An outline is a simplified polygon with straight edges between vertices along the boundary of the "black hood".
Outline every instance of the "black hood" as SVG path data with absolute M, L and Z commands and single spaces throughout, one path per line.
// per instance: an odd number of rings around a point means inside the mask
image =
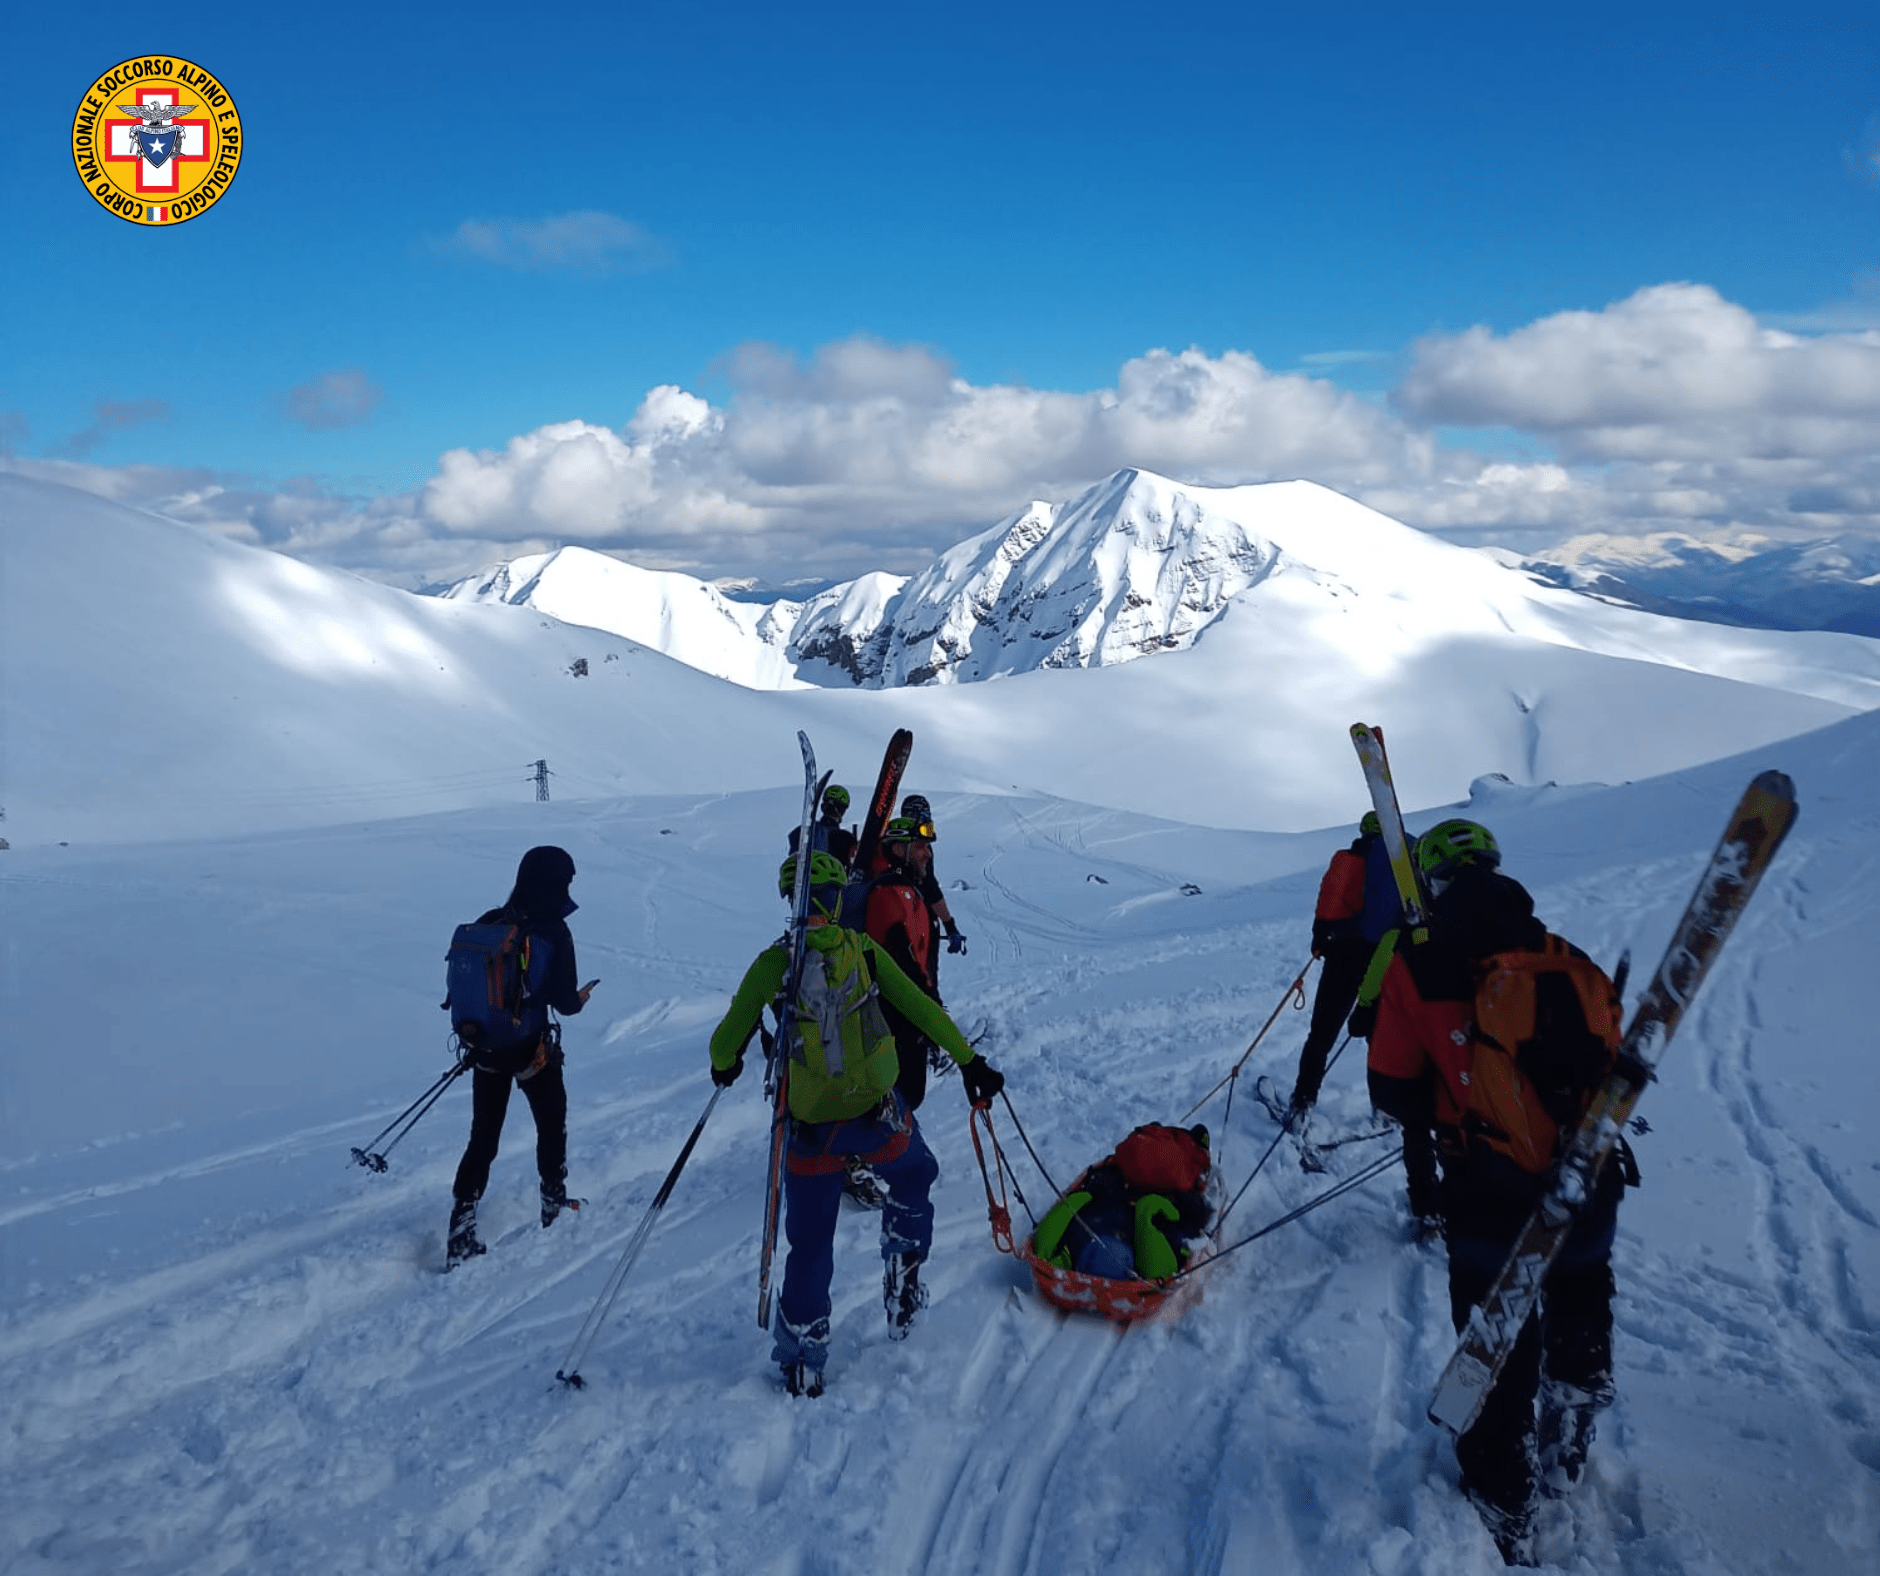
M 1533 898 L 1520 883 L 1485 865 L 1465 865 L 1431 904 L 1432 932 L 1443 945 L 1468 958 L 1479 959 L 1500 951 L 1537 949 L 1544 940 L 1545 928 L 1534 916 Z
M 539 918 L 565 918 L 577 909 L 569 895 L 569 888 L 576 871 L 572 857 L 564 850 L 553 845 L 531 848 L 520 860 L 515 882 L 506 907 Z

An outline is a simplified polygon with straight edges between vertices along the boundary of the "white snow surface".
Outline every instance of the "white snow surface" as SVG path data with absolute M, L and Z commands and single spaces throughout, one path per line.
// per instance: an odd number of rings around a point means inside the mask
M 571 1392 L 552 1376 L 709 1097 L 703 1042 L 746 963 L 781 927 L 773 873 L 799 799 L 795 726 L 862 796 L 894 719 L 918 731 L 909 783 L 935 800 L 939 871 L 970 950 L 942 964 L 948 1007 L 985 1039 L 1039 1156 L 1061 1182 L 1143 1120 L 1177 1120 L 1229 1070 L 1303 963 L 1316 884 L 1362 793 L 1342 728 L 1360 714 L 1386 723 L 1404 779 L 1496 770 L 1499 733 L 1458 727 L 1450 699 L 1382 663 L 1362 706 L 1347 691 L 1255 729 L 1275 761 L 1320 759 L 1311 732 L 1332 731 L 1316 824 L 1282 810 L 1264 831 L 1208 829 L 1274 809 L 1225 726 L 1216 774 L 1157 753 L 1183 707 L 1227 672 L 1235 621 L 1166 661 L 895 695 L 758 694 L 530 612 L 409 598 L 45 489 L 5 496 L 0 892 L 0 1439 L 0 1569 L 23 1576 L 111 1573 L 1065 1572 L 1486 1573 L 1502 1569 L 1422 1408 L 1451 1343 L 1441 1255 L 1406 1243 L 1395 1171 L 1203 1269 L 1198 1304 L 1135 1330 L 1052 1313 L 991 1241 L 957 1078 L 936 1084 L 920 1117 L 941 1165 L 929 1309 L 907 1343 L 886 1340 L 873 1215 L 845 1211 L 838 1230 L 831 1390 L 813 1404 L 781 1395 L 753 1318 L 766 1111 L 753 1075 L 721 1101 Z M 1469 797 L 1552 927 L 1602 957 L 1652 965 L 1738 790 L 1764 766 L 1794 775 L 1802 818 L 1645 1095 L 1644 1182 L 1620 1215 L 1616 1352 L 1618 1390 L 1580 1492 L 1543 1516 L 1547 1568 L 1576 1573 L 1870 1573 L 1880 1561 L 1880 1094 L 1866 990 L 1880 908 L 1880 718 L 1812 700 L 1821 730 L 1629 783 L 1650 712 L 1633 689 L 1713 710 L 1709 737 L 1740 746 L 1745 687 L 1557 648 L 1537 747 L 1574 750 L 1575 786 L 1479 778 Z M 447 1068 L 441 959 L 452 926 L 502 898 L 522 850 L 546 842 L 571 850 L 581 973 L 603 983 L 567 1032 L 572 1184 L 590 1206 L 545 1232 L 536 1225 L 530 1120 L 517 1100 L 483 1208 L 488 1257 L 438 1273 L 468 1096 L 455 1086 L 374 1176 L 349 1160 Z M 493 712 L 508 727 L 548 715 L 560 746 L 610 732 L 545 804 L 448 780 Z M 1235 1210 L 1228 1235 L 1273 1221 L 1378 1154 L 1377 1141 L 1333 1151 L 1331 1178 L 1307 1176 L 1283 1140 Z M 1093 753 L 1065 761 L 1058 793 L 982 781 L 1065 711 L 1082 716 Z M 1238 1187 L 1276 1135 L 1245 1089 L 1207 1104 L 1221 1172 Z M 1168 783 L 1162 819 L 1118 807 L 1104 737 L 1130 739 Z M 1328 1077 L 1316 1137 L 1370 1129 L 1355 1052 Z M 1246 1067 L 1288 1082 L 1306 1015 L 1285 1011 Z M 1051 1199 L 1000 1106 L 998 1130 L 1033 1209 Z M 1413 830 L 1448 812 L 1436 794 L 1411 792 Z M 1468 659 L 1528 660 L 1515 641 Z

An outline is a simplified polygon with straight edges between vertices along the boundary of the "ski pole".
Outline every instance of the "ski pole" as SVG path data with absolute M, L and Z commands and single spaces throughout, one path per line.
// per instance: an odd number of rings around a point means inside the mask
M 1232 1069 L 1179 1119 L 1184 1124 L 1221 1089 L 1237 1079 L 1245 1063 L 1289 1002 L 1293 1002 L 1294 1010 L 1303 1010 L 1306 1005 L 1304 983 L 1306 974 L 1317 959 L 1315 954 L 1298 972 L 1295 978 L 1286 988 L 1277 1004 Z
M 619 1261 L 583 1325 L 562 1367 L 557 1369 L 556 1378 L 572 1388 L 584 1388 L 585 1382 L 577 1370 L 618 1294 L 632 1266 L 648 1238 L 659 1211 L 665 1205 L 724 1089 L 715 1087 L 711 1098 L 623 1252 Z
M 385 1156 L 411 1129 L 442 1095 L 452 1081 L 470 1068 L 467 1058 L 453 1066 L 366 1146 L 352 1148 L 350 1152 L 355 1162 L 375 1172 L 384 1173 L 388 1168 Z M 406 1125 L 381 1152 L 375 1147 L 402 1122 Z

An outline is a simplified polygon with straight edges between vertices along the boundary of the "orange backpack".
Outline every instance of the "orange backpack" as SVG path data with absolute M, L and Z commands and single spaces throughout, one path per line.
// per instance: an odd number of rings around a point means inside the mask
M 1595 962 L 1560 938 L 1548 933 L 1540 950 L 1497 953 L 1478 965 L 1470 1070 L 1463 1077 L 1466 1099 L 1461 1128 L 1469 1146 L 1482 1145 L 1509 1158 L 1528 1173 L 1543 1173 L 1554 1163 L 1562 1132 L 1576 1127 L 1614 1063 L 1622 1032 L 1620 997 L 1612 981 Z

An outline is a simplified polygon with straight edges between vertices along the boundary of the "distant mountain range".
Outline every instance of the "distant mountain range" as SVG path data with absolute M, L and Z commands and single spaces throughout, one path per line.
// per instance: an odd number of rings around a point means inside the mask
M 1584 539 L 1556 561 L 1449 545 L 1308 481 L 1220 489 L 1186 486 L 1142 470 L 1122 470 L 1067 502 L 1034 501 L 994 527 L 953 547 L 912 578 L 873 573 L 802 599 L 740 600 L 688 575 L 650 572 L 580 547 L 504 563 L 441 593 L 452 600 L 514 603 L 641 642 L 702 670 L 753 688 L 894 688 L 984 680 L 1044 669 L 1106 667 L 1192 646 L 1232 608 L 1259 619 L 1303 603 L 1323 605 L 1328 635 L 1351 607 L 1417 609 L 1412 619 L 1454 632 L 1499 628 L 1596 653 L 1651 659 L 1760 684 L 1770 670 L 1765 640 L 1721 644 L 1683 628 L 1691 618 L 1753 630 L 1831 629 L 1880 634 L 1880 572 L 1865 584 L 1858 576 L 1880 568 L 1880 550 L 1833 544 L 1727 555 L 1683 538 Z M 1863 705 L 1834 681 L 1814 694 Z M 1863 672 L 1873 653 L 1859 650 L 1854 666 Z M 1784 667 L 1802 649 L 1782 646 Z
M 1585 537 L 1543 554 L 1525 556 L 1488 548 L 1497 560 L 1549 582 L 1616 603 L 1662 613 L 1744 627 L 1792 630 L 1827 630 L 1880 638 L 1880 541 L 1835 537 L 1804 543 L 1723 549 L 1672 533 L 1645 538 Z

